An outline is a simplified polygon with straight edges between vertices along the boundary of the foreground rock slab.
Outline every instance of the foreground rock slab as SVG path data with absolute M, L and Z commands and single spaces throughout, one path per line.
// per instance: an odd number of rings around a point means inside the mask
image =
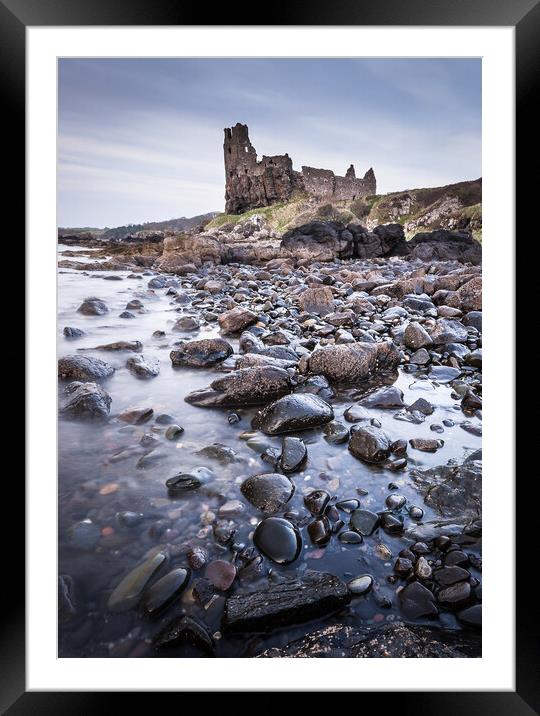
M 448 632 L 438 628 L 416 625 L 405 625 L 399 621 L 379 628 L 362 629 L 344 625 L 331 625 L 310 633 L 282 647 L 270 648 L 257 655 L 257 658 L 330 658 L 334 657 L 361 658 L 453 658 L 476 657 L 481 655 L 481 640 L 470 634 L 458 634 L 454 631 Z
M 225 632 L 264 632 L 277 627 L 300 623 L 335 612 L 350 603 L 351 596 L 345 583 L 335 576 L 328 573 L 307 570 L 302 578 L 292 578 L 266 589 L 250 593 L 231 596 L 226 601 L 222 625 Z

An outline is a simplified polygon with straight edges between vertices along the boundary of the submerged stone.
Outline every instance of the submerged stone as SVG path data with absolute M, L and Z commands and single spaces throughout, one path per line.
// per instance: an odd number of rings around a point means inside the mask
M 190 570 L 185 568 L 177 568 L 162 577 L 151 586 L 145 594 L 143 602 L 145 611 L 149 614 L 156 613 L 165 607 L 178 597 L 188 584 L 190 576 Z
M 110 596 L 107 605 L 109 610 L 116 612 L 127 611 L 137 604 L 146 585 L 157 570 L 167 559 L 167 555 L 163 552 L 158 552 L 138 566 L 126 575 L 114 590 Z

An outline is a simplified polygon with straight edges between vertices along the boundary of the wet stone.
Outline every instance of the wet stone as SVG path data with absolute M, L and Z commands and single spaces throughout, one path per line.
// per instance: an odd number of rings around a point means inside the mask
M 378 463 L 382 462 L 388 458 L 390 453 L 390 442 L 386 434 L 379 428 L 372 426 L 359 426 L 352 434 L 349 443 L 349 451 L 356 457 L 368 463 Z
M 349 432 L 347 427 L 341 423 L 333 421 L 323 426 L 324 439 L 331 444 L 341 444 L 348 441 L 349 437 Z
M 469 600 L 471 596 L 471 588 L 469 582 L 462 581 L 441 589 L 437 596 L 439 602 L 444 605 L 450 608 L 459 608 L 465 605 Z
M 460 376 L 461 372 L 459 369 L 445 366 L 432 366 L 430 370 L 429 375 L 430 379 L 442 384 L 448 383 L 454 380 Z
M 302 439 L 289 436 L 283 437 L 282 451 L 280 461 L 280 466 L 283 472 L 290 473 L 298 471 L 306 460 L 307 456 L 307 449 Z
M 426 416 L 430 415 L 434 412 L 434 408 L 425 398 L 419 398 L 412 404 L 406 407 L 409 412 L 419 412 Z
M 347 408 L 344 412 L 344 417 L 347 422 L 355 423 L 369 420 L 369 413 L 366 408 L 359 405 L 354 405 Z
M 329 542 L 332 532 L 329 520 L 326 516 L 323 516 L 318 518 L 309 524 L 307 530 L 312 543 L 319 546 L 324 546 Z
M 197 489 L 213 478 L 213 473 L 205 467 L 198 467 L 190 473 L 181 473 L 170 478 L 165 483 L 170 495 L 180 495 L 193 490 Z
M 394 493 L 387 496 L 385 502 L 387 507 L 392 510 L 399 510 L 404 506 L 406 502 L 406 498 L 402 495 Z
M 312 515 L 319 515 L 323 513 L 330 500 L 330 494 L 324 490 L 316 490 L 311 492 L 304 497 L 304 503 L 306 507 Z
M 465 553 L 460 550 L 452 550 L 445 555 L 444 563 L 446 567 L 447 566 L 465 565 L 469 563 L 469 558 Z
M 421 348 L 414 353 L 410 357 L 410 363 L 422 366 L 427 364 L 430 360 L 430 356 L 428 352 L 425 348 Z
M 401 610 L 406 617 L 413 619 L 421 617 L 435 617 L 439 614 L 436 606 L 432 592 L 418 582 L 412 582 L 399 592 L 399 600 Z
M 389 408 L 400 407 L 404 405 L 403 398 L 403 391 L 395 386 L 387 386 L 378 389 L 360 400 L 360 405 L 369 408 Z
M 398 557 L 394 565 L 394 572 L 401 576 L 407 576 L 411 573 L 413 568 L 413 564 L 411 560 L 407 558 L 403 557 Z
M 189 564 L 192 569 L 198 570 L 205 566 L 208 558 L 206 552 L 202 548 L 198 547 L 194 547 L 189 549 L 186 555 Z
M 457 617 L 460 621 L 468 626 L 480 628 L 482 627 L 482 604 L 478 604 L 473 606 L 466 608 L 458 612 Z
M 68 355 L 58 360 L 58 377 L 62 379 L 69 379 L 81 381 L 91 381 L 102 380 L 111 376 L 114 372 L 114 368 L 109 364 L 99 359 L 87 356 L 75 355 Z
M 424 510 L 420 507 L 415 506 L 417 505 L 411 505 L 409 508 L 409 517 L 413 520 L 421 520 L 424 515 Z
M 383 529 L 390 534 L 400 534 L 403 530 L 403 524 L 398 518 L 393 515 L 389 513 L 383 513 L 380 517 L 380 523 Z
M 295 561 L 301 552 L 302 542 L 300 534 L 297 528 L 288 521 L 282 518 L 270 517 L 261 521 L 254 532 L 253 539 L 255 545 L 264 556 L 279 564 L 289 564 Z
M 426 580 L 430 578 L 432 574 L 432 569 L 425 557 L 420 556 L 417 561 L 415 565 L 414 570 L 415 574 L 418 579 Z
M 358 596 L 366 594 L 372 589 L 373 583 L 373 577 L 367 574 L 356 577 L 348 582 L 347 586 L 349 590 L 354 596 Z
M 287 477 L 278 473 L 268 473 L 266 474 L 260 474 L 250 477 L 243 482 L 240 489 L 244 497 L 256 508 L 267 514 L 272 514 L 281 510 L 291 498 L 294 493 L 294 483 Z
M 165 434 L 166 439 L 171 440 L 175 440 L 184 432 L 184 428 L 176 424 L 172 424 L 167 427 Z
M 184 316 L 176 321 L 172 329 L 173 331 L 178 332 L 186 332 L 198 330 L 200 326 L 199 322 L 195 318 L 191 316 Z
M 81 313 L 85 315 L 103 315 L 109 311 L 109 309 L 105 302 L 95 297 L 91 297 L 84 300 L 77 310 Z
M 142 424 L 151 419 L 154 413 L 153 408 L 128 408 L 117 416 L 120 421 L 132 424 Z
M 411 446 L 415 449 L 425 452 L 435 452 L 444 445 L 444 441 L 440 440 L 430 439 L 416 438 L 412 438 L 409 442 Z
M 352 512 L 360 507 L 360 501 L 354 498 L 352 499 L 342 500 L 336 503 L 336 507 L 341 510 L 347 513 L 351 513 Z
M 61 415 L 68 418 L 79 419 L 88 419 L 103 420 L 108 417 L 112 400 L 110 395 L 100 386 L 97 383 L 89 382 L 84 383 L 76 381 L 66 386 L 65 393 L 69 396 L 67 400 L 60 410 Z
M 131 357 L 126 361 L 126 367 L 135 375 L 140 378 L 151 378 L 159 375 L 160 369 L 160 365 L 159 360 L 149 358 L 145 359 L 141 354 L 137 356 Z
M 435 581 L 442 586 L 449 586 L 461 581 L 465 581 L 470 577 L 470 573 L 466 570 L 457 566 L 452 566 L 450 567 L 444 567 L 435 571 L 433 576 Z
M 75 339 L 83 336 L 86 333 L 82 330 L 74 327 L 70 327 L 66 326 L 63 330 L 64 337 L 71 339 Z
M 283 397 L 267 406 L 256 415 L 251 423 L 253 428 L 262 430 L 265 434 L 272 435 L 318 427 L 330 422 L 335 416 L 330 405 L 317 396 L 306 394 L 291 394 Z
M 356 509 L 351 513 L 350 524 L 352 528 L 364 536 L 368 536 L 372 534 L 376 528 L 379 522 L 379 515 L 368 510 L 362 509 Z
M 161 610 L 178 597 L 188 584 L 190 577 L 190 570 L 185 568 L 177 568 L 162 577 L 153 584 L 146 592 L 144 596 L 143 603 L 144 610 L 149 614 L 153 614 Z
M 340 533 L 338 537 L 339 541 L 345 544 L 359 544 L 363 542 L 363 537 L 357 532 L 351 530 L 347 530 Z
M 131 511 L 121 511 L 116 513 L 116 519 L 118 523 L 121 527 L 130 528 L 134 527 L 140 524 L 144 517 L 143 513 Z
M 178 366 L 205 367 L 210 367 L 219 364 L 228 358 L 233 352 L 232 346 L 226 341 L 220 338 L 213 338 L 187 342 L 182 344 L 178 349 L 174 350 L 170 353 L 170 358 L 173 365 Z

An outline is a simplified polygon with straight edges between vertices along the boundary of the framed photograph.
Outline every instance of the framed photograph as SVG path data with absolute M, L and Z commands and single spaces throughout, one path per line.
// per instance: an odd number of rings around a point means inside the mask
M 517 521 L 514 410 L 515 277 L 516 202 L 531 201 L 532 184 L 516 184 L 516 154 L 531 156 L 540 12 L 534 0 L 490 6 L 481 2 L 385 4 L 384 8 L 314 7 L 306 14 L 288 6 L 270 24 L 236 24 L 219 9 L 213 25 L 199 24 L 200 14 L 167 4 L 2 1 L 0 6 L 7 143 L 14 148 L 8 206 L 26 208 L 27 362 L 26 561 L 19 550 L 8 581 L 20 590 L 3 623 L 2 709 L 8 714 L 93 712 L 106 707 L 107 692 L 366 691 L 398 698 L 401 692 L 423 692 L 415 713 L 538 712 L 538 648 L 530 599 L 516 610 L 516 584 L 531 574 L 535 540 L 515 535 L 530 524 L 535 500 Z

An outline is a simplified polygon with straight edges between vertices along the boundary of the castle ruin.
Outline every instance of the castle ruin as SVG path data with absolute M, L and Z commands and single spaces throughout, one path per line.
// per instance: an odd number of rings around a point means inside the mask
M 225 128 L 224 155 L 226 177 L 225 212 L 231 214 L 239 214 L 252 209 L 290 200 L 295 190 L 302 191 L 319 201 L 331 201 L 352 200 L 376 193 L 376 180 L 373 169 L 369 169 L 363 178 L 357 178 L 352 163 L 344 176 L 337 176 L 330 170 L 303 166 L 300 172 L 293 170 L 292 161 L 288 154 L 272 156 L 263 156 L 261 160 L 257 160 L 257 153 L 250 141 L 247 126 L 237 123 L 233 128 Z

